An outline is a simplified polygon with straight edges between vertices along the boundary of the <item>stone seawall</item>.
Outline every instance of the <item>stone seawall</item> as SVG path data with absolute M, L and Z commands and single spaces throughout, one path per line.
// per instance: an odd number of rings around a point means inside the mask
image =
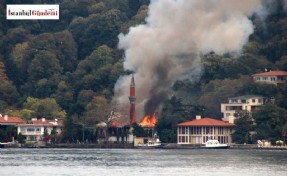
M 50 144 L 45 146 L 45 148 L 134 148 L 133 144 L 125 143 L 121 144 L 123 143 L 114 144 L 116 143 L 107 143 L 105 144 Z

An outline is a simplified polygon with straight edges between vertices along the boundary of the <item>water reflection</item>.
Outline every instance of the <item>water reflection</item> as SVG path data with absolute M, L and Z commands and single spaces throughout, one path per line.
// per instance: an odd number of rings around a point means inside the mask
M 287 175 L 287 151 L 257 150 L 166 150 L 150 150 L 128 149 L 5 149 L 0 149 L 0 176 L 21 175 L 57 175 L 61 176 L 80 175 L 160 175 L 234 175 L 245 175 L 250 176 L 258 175 L 262 176 L 279 175 Z

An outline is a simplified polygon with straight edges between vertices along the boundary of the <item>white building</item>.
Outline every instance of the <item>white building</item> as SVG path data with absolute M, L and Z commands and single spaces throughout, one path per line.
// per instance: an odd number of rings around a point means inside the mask
M 243 96 L 236 97 L 230 98 L 228 98 L 228 103 L 222 103 L 221 106 L 221 111 L 223 114 L 223 119 L 221 120 L 231 122 L 233 123 L 231 119 L 235 119 L 236 110 L 237 111 L 246 111 L 250 113 L 257 109 L 264 104 L 265 104 L 266 100 L 266 98 L 262 96 L 254 95 L 247 95 Z
M 231 144 L 232 142 L 231 133 L 232 135 L 235 124 L 227 122 L 210 118 L 200 118 L 202 117 L 197 115 L 195 120 L 185 122 L 178 124 L 177 125 L 177 144 L 202 144 L 206 143 L 209 139 L 213 139 L 217 140 L 221 143 L 226 144 Z
M 18 124 L 18 128 L 17 132 L 19 135 L 20 131 L 22 135 L 26 136 L 26 141 L 38 142 L 43 140 L 45 132 L 46 132 L 47 135 L 50 135 L 53 130 L 57 133 L 57 135 L 61 134 L 63 130 L 63 120 L 57 120 L 59 119 L 51 120 L 47 120 L 44 118 L 40 119 L 32 118 L 32 120 L 26 123 Z
M 278 84 L 285 82 L 287 79 L 287 72 L 285 71 L 267 71 L 269 72 L 265 72 L 252 75 L 254 82 L 258 83 L 273 84 L 277 85 Z

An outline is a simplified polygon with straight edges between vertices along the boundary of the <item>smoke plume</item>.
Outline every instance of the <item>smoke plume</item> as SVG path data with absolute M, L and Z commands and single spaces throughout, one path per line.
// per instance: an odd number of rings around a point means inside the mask
M 130 27 L 128 35 L 120 34 L 118 47 L 125 51 L 124 69 L 134 71 L 137 97 L 136 103 L 138 114 L 138 120 L 147 114 L 152 114 L 164 100 L 168 99 L 171 94 L 171 89 L 174 83 L 180 79 L 197 79 L 201 74 L 200 55 L 208 53 L 212 51 L 218 54 L 231 53 L 239 53 L 243 45 L 248 41 L 249 35 L 253 33 L 253 23 L 247 18 L 253 14 L 260 5 L 260 0 L 243 0 L 239 1 L 235 0 L 151 0 L 149 7 L 148 17 L 146 19 L 146 24 Z M 129 87 L 131 79 L 131 75 L 121 77 L 117 82 L 115 88 L 115 99 L 120 105 L 128 110 L 129 106 Z

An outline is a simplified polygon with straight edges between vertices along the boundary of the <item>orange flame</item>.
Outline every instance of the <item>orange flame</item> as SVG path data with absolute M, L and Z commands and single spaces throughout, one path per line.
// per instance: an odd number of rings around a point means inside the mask
M 121 124 L 119 122 L 113 121 L 111 124 L 112 127 L 117 127 Z
M 146 127 L 155 127 L 156 122 L 157 122 L 156 116 L 155 112 L 152 116 L 150 115 L 148 115 L 144 116 L 143 120 L 139 123 L 141 126 Z

